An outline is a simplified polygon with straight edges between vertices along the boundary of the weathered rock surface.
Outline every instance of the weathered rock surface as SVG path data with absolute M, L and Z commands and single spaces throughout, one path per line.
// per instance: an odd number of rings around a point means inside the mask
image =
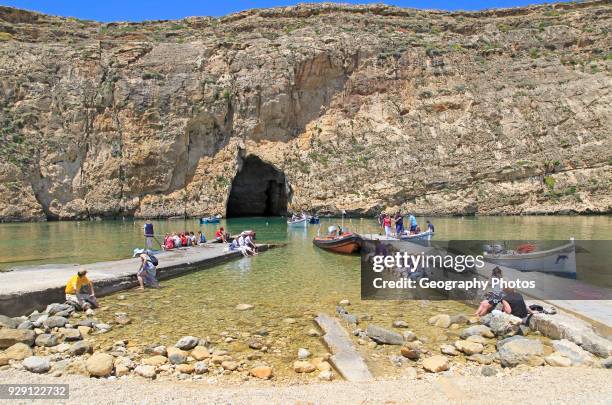
M 86 341 L 78 341 L 72 345 L 68 351 L 72 356 L 82 355 L 86 353 L 93 353 L 93 347 L 91 343 Z
M 134 369 L 134 373 L 142 377 L 151 379 L 156 377 L 156 373 L 155 369 L 153 366 L 147 365 L 139 365 Z
M 552 344 L 554 349 L 561 354 L 571 360 L 572 365 L 592 365 L 595 363 L 595 359 L 592 354 L 583 349 L 579 346 L 572 342 L 565 339 L 561 339 L 563 340 L 553 341 Z
M 514 214 L 610 212 L 611 204 L 609 159 L 611 116 L 610 70 L 607 1 L 522 7 L 510 11 L 456 12 L 425 11 L 380 5 L 320 4 L 247 11 L 222 18 L 192 17 L 176 21 L 104 24 L 0 8 L 0 31 L 8 39 L 0 42 L 0 140 L 0 221 L 123 216 L 198 216 L 215 212 L 224 213 L 233 177 L 254 155 L 278 169 L 291 189 L 288 208 L 369 214 L 384 207 L 419 213 L 480 214 Z M 390 149 L 398 155 L 390 164 L 386 157 Z M 392 186 L 378 179 L 395 179 Z
M 4 354 L 8 359 L 13 360 L 22 360 L 33 355 L 33 351 L 28 344 L 20 343 L 16 343 L 5 350 Z
M 488 338 L 492 338 L 495 336 L 489 327 L 485 325 L 475 325 L 464 329 L 460 334 L 461 339 L 466 339 L 470 336 L 475 335 L 479 335 Z
M 180 364 L 184 363 L 187 359 L 188 354 L 187 352 L 182 350 L 175 347 L 168 347 L 167 350 L 167 356 L 171 363 L 174 364 Z
M 174 346 L 182 350 L 190 350 L 195 347 L 198 343 L 199 342 L 199 338 L 192 336 L 183 336 Z
M 271 378 L 272 374 L 273 371 L 271 367 L 267 366 L 258 366 L 251 369 L 250 369 L 249 373 L 253 376 L 260 379 L 267 379 Z

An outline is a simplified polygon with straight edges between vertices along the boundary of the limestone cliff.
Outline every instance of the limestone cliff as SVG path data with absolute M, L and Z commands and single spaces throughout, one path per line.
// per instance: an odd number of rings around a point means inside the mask
M 182 20 L 103 24 L 0 7 L 0 221 L 129 216 L 148 217 L 195 216 L 225 211 L 233 179 L 249 156 L 272 165 L 284 182 L 289 209 L 342 210 L 362 214 L 399 207 L 419 213 L 462 214 L 598 213 L 611 211 L 612 149 L 610 1 L 593 1 L 522 8 L 456 13 L 402 9 L 383 5 L 355 6 L 325 4 L 247 11 L 221 18 L 193 17 Z

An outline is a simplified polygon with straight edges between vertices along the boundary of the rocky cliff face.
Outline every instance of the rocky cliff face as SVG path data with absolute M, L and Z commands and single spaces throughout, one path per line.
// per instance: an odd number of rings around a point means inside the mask
M 608 1 L 591 2 L 466 13 L 430 12 L 384 6 L 309 5 L 242 12 L 219 19 L 195 17 L 177 21 L 109 24 L 53 17 L 0 6 L 0 220 L 70 219 L 123 216 L 196 216 L 225 211 L 233 179 L 250 155 L 272 165 L 286 181 L 289 208 L 364 213 L 396 208 L 434 214 L 463 214 L 598 213 L 611 211 L 612 117 L 610 28 L 612 7 Z

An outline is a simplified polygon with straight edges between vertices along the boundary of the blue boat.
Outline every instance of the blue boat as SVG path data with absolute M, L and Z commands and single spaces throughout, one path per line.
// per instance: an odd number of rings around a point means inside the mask
M 309 219 L 309 224 L 319 224 L 320 222 L 320 220 L 318 216 L 310 216 Z

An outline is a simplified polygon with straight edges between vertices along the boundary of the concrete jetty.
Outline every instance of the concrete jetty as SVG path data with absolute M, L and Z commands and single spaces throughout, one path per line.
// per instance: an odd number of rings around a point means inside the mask
M 21 269 L 0 274 L 0 314 L 11 316 L 17 316 L 43 309 L 51 302 L 63 302 L 65 298 L 64 290 L 67 280 L 81 268 L 85 268 L 88 272 L 88 277 L 94 284 L 96 296 L 103 296 L 118 291 L 128 289 L 137 285 L 136 273 L 140 265 L 140 258 L 132 258 L 122 260 L 102 262 L 80 265 L 51 265 Z M 158 275 L 161 280 L 166 279 L 197 270 L 201 270 L 232 259 L 243 257 L 239 251 L 227 251 L 228 245 L 211 243 L 185 248 L 181 248 L 156 254 L 159 260 Z M 268 250 L 269 244 L 258 245 L 260 251 Z
M 314 319 L 325 333 L 323 338 L 333 354 L 330 360 L 339 373 L 348 381 L 368 381 L 373 379 L 372 375 L 363 359 L 351 342 L 346 330 L 342 327 L 337 319 L 321 313 Z

